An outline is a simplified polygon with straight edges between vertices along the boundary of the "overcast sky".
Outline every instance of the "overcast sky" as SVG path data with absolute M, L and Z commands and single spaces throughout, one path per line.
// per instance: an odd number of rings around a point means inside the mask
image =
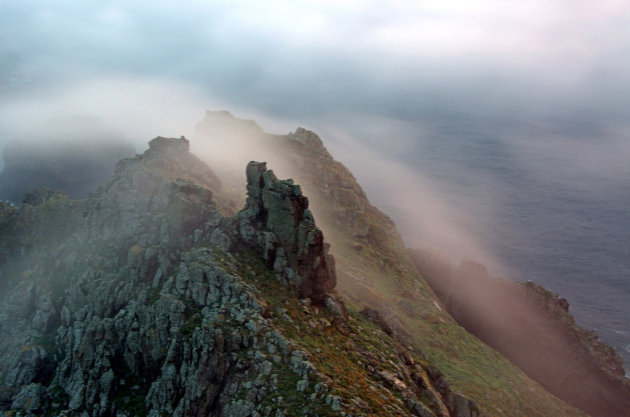
M 53 118 L 67 119 L 78 112 L 97 115 L 143 151 L 152 137 L 191 135 L 206 109 L 227 109 L 240 118 L 256 119 L 267 132 L 286 133 L 300 125 L 318 132 L 331 152 L 352 170 L 374 204 L 393 217 L 411 247 L 434 247 L 456 259 L 477 259 L 490 267 L 491 273 L 517 279 L 534 279 L 567 297 L 588 326 L 609 329 L 603 334 L 621 350 L 630 341 L 628 323 L 628 236 L 630 190 L 630 3 L 626 0 L 451 0 L 383 1 L 359 0 L 267 1 L 156 0 L 138 1 L 0 0 L 0 149 L 9 140 L 26 138 L 33 127 Z M 598 307 L 592 307 L 595 300 L 613 312 Z M 589 279 L 571 279 L 578 272 Z
M 203 99 L 246 108 L 278 118 L 315 120 L 320 116 L 334 117 L 339 113 L 374 114 L 412 120 L 427 107 L 446 111 L 487 112 L 515 112 L 562 107 L 569 111 L 597 111 L 611 117 L 626 118 L 630 100 L 630 4 L 626 1 L 543 0 L 417 1 L 265 1 L 89 1 L 85 2 L 29 0 L 15 1 L 0 1 L 0 78 L 3 109 L 18 92 L 58 93 L 97 79 L 151 79 L 177 86 L 181 82 Z
M 355 171 L 368 190 L 377 173 L 357 157 L 357 147 L 369 148 L 369 156 L 411 163 L 418 153 L 431 150 L 446 136 L 458 136 L 452 126 L 465 126 L 469 134 L 477 132 L 537 140 L 520 142 L 517 152 L 530 155 L 563 147 L 544 146 L 555 125 L 576 126 L 570 141 L 587 132 L 616 138 L 609 151 L 598 151 L 602 158 L 617 157 L 612 167 L 625 166 L 628 148 L 618 149 L 630 117 L 630 5 L 629 1 L 600 0 L 360 1 L 86 1 L 0 0 L 0 146 L 9 139 L 23 137 L 34 124 L 44 123 L 49 117 L 68 117 L 74 113 L 93 113 L 123 132 L 141 149 L 153 136 L 189 134 L 206 109 L 227 109 L 240 117 L 256 119 L 268 132 L 285 133 L 300 125 L 318 131 L 332 152 Z M 483 190 L 485 199 L 501 200 L 491 179 L 472 171 L 462 170 L 447 192 L 464 196 L 466 189 Z M 433 187 L 429 174 L 408 187 L 445 189 L 443 183 Z M 372 193 L 382 208 L 395 199 Z M 589 157 L 594 146 L 590 146 L 574 152 Z

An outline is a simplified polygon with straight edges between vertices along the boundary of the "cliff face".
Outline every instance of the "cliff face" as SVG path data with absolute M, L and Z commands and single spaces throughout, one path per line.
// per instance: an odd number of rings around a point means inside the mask
M 412 250 L 412 255 L 420 270 L 457 322 L 482 340 L 502 353 L 548 390 L 566 401 L 579 407 L 594 416 L 630 416 L 630 381 L 625 376 L 623 361 L 613 348 L 600 342 L 595 331 L 588 331 L 577 326 L 569 311 L 569 303 L 532 282 L 514 283 L 490 276 L 484 266 L 471 261 L 463 261 L 458 268 L 453 267 L 448 260 L 426 251 Z
M 248 196 L 246 208 L 242 215 L 258 230 L 269 230 L 270 233 L 248 236 L 251 241 L 253 237 L 259 243 L 259 250 L 269 265 L 279 272 L 286 271 L 286 275 L 292 280 L 297 288 L 299 296 L 303 298 L 310 298 L 318 304 L 324 304 L 326 292 L 332 290 L 336 284 L 336 276 L 333 257 L 327 253 L 329 245 L 324 243 L 323 234 L 315 225 L 312 213 L 308 208 L 308 199 L 302 195 L 300 185 L 294 185 L 292 180 L 279 181 L 271 171 L 266 170 L 266 164 L 250 162 L 246 168 Z
M 317 134 L 301 127 L 286 135 L 266 134 L 252 122 L 240 120 L 225 112 L 209 112 L 198 126 L 197 140 L 205 145 L 197 145 L 200 157 L 213 162 L 217 154 L 216 147 L 234 140 L 242 151 L 241 157 L 248 160 L 260 153 L 284 175 L 295 179 L 309 196 L 310 206 L 327 239 L 332 245 L 330 251 L 336 258 L 337 291 L 348 299 L 346 303 L 349 309 L 377 312 L 383 326 L 398 340 L 415 351 L 422 352 L 445 373 L 445 377 L 456 389 L 477 402 L 484 413 L 499 416 L 575 416 L 583 414 L 549 394 L 503 357 L 461 328 L 441 306 L 439 301 L 417 270 L 411 259 L 393 222 L 370 203 L 365 193 L 350 171 L 332 157 Z M 224 175 L 229 178 L 230 172 L 226 168 Z
M 300 128 L 286 135 L 267 134 L 254 122 L 237 119 L 226 112 L 207 112 L 196 140 L 155 138 L 145 153 L 118 163 L 113 179 L 96 190 L 87 200 L 75 201 L 49 189 L 27 194 L 21 207 L 0 203 L 0 405 L 3 415 L 28 414 L 109 416 L 134 415 L 321 415 L 517 416 L 580 416 L 585 414 L 549 394 L 506 359 L 461 328 L 444 309 L 411 260 L 392 221 L 372 205 L 351 172 L 331 156 L 316 133 Z M 279 180 L 266 164 L 251 160 L 266 160 L 285 180 Z M 190 146 L 213 169 L 189 152 Z
M 235 214 L 220 196 L 223 187 L 212 171 L 189 152 L 187 139 L 155 138 L 145 153 L 118 163 L 113 179 L 86 200 L 74 201 L 61 194 L 44 192 L 32 194 L 19 209 L 3 203 L 0 210 L 0 415 L 129 416 L 162 416 L 400 415 L 473 417 L 479 414 L 476 404 L 451 389 L 442 373 L 418 351 L 413 352 L 378 327 L 379 320 L 346 310 L 338 296 L 331 292 L 335 284 L 334 262 L 298 185 L 277 179 L 264 163 L 250 163 L 246 168 L 248 200 L 244 209 Z

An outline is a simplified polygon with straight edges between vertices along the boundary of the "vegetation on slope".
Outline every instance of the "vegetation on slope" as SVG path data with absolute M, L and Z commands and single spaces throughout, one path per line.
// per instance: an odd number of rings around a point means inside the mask
M 427 417 L 478 416 L 476 404 L 451 390 L 440 372 L 421 355 L 415 361 L 375 312 L 364 312 L 378 327 L 358 313 L 352 302 L 349 315 L 337 297 L 326 292 L 334 282 L 323 260 L 326 250 L 298 186 L 274 178 L 270 171 L 261 171 L 262 179 L 248 174 L 249 197 L 245 209 L 233 216 L 222 216 L 210 190 L 179 176 L 182 166 L 199 167 L 189 179 L 209 168 L 192 160 L 185 140 L 159 138 L 145 154 L 121 163 L 114 179 L 86 201 L 73 204 L 60 195 L 10 212 L 7 224 L 24 226 L 15 243 L 18 255 L 1 258 L 6 286 L 0 305 L 0 415 L 92 415 L 98 417 L 148 415 L 248 416 L 417 415 Z M 78 217 L 61 228 L 55 246 L 47 238 L 61 214 L 48 215 L 59 207 L 81 208 Z
M 625 376 L 622 359 L 613 348 L 600 342 L 595 331 L 588 331 L 577 326 L 569 311 L 569 303 L 532 282 L 522 284 L 510 282 L 489 275 L 485 267 L 472 261 L 464 261 L 456 268 L 443 256 L 437 256 L 429 251 L 411 250 L 413 258 L 450 313 L 466 329 L 503 354 L 552 393 L 594 416 L 630 416 L 630 382 Z
M 361 307 L 368 306 L 379 311 L 391 325 L 403 335 L 405 344 L 415 351 L 421 351 L 442 371 L 454 388 L 477 402 L 483 413 L 495 416 L 578 416 L 583 414 L 547 392 L 501 355 L 468 333 L 455 322 L 443 308 L 412 262 L 393 222 L 370 203 L 362 189 L 347 168 L 333 159 L 315 133 L 300 128 L 288 135 L 270 135 L 261 133 L 260 129 L 238 133 L 238 141 L 251 144 L 252 151 L 263 151 L 283 173 L 299 182 L 310 198 L 312 209 L 337 261 L 338 291 Z M 224 114 L 201 124 L 200 135 L 212 141 L 214 129 L 219 129 L 224 138 L 230 137 L 230 128 L 239 120 Z

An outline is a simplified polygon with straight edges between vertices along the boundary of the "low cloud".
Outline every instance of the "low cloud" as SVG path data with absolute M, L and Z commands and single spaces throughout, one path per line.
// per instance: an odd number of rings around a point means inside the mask
M 457 259 L 467 258 L 481 260 L 496 272 L 506 272 L 501 262 L 479 238 L 482 233 L 475 227 L 474 208 L 482 199 L 484 206 L 496 210 L 501 205 L 501 196 L 493 190 L 491 178 L 476 178 L 473 189 L 485 189 L 485 195 L 468 195 L 456 192 L 446 177 L 441 180 L 432 176 L 430 170 L 424 169 L 421 164 L 411 165 L 400 161 L 400 153 L 411 148 L 410 141 L 421 148 L 423 140 L 429 141 L 422 131 L 405 124 L 399 124 L 392 120 L 386 121 L 363 120 L 358 125 L 373 132 L 373 136 L 352 135 L 329 126 L 325 131 L 324 142 L 328 143 L 327 138 L 333 138 L 329 147 L 335 157 L 350 168 L 374 204 L 394 219 L 408 246 L 413 247 L 430 247 Z M 374 139 L 393 143 L 391 153 L 383 153 L 379 146 L 369 146 Z M 419 155 L 417 147 L 413 153 Z
M 592 109 L 628 107 L 629 87 L 626 75 L 630 66 L 630 31 L 626 24 L 630 7 L 618 1 L 565 3 L 561 1 L 507 2 L 481 1 L 472 6 L 466 1 L 381 4 L 371 1 L 299 3 L 213 2 L 110 2 L 78 5 L 59 0 L 44 3 L 29 0 L 2 5 L 2 50 L 9 63 L 0 69 L 5 88 L 15 88 L 25 82 L 39 86 L 70 84 L 96 78 L 147 77 L 194 85 L 200 94 L 281 117 L 316 117 L 340 113 L 387 115 L 410 119 L 429 107 L 444 111 L 501 112 L 507 109 L 549 111 L 561 105 L 576 105 Z
M 191 136 L 205 109 L 228 109 L 238 117 L 257 120 L 265 130 L 285 134 L 300 125 L 318 132 L 335 157 L 352 169 L 374 203 L 392 216 L 411 245 L 434 246 L 454 257 L 471 257 L 489 265 L 495 275 L 504 257 L 539 261 L 539 231 L 528 222 L 540 213 L 523 213 L 533 199 L 557 195 L 556 183 L 574 192 L 577 203 L 590 192 L 604 196 L 604 189 L 626 189 L 630 107 L 630 5 L 622 1 L 478 1 L 378 2 L 370 0 L 285 2 L 221 1 L 113 1 L 94 3 L 25 0 L 0 4 L 0 148 L 7 140 L 27 137 L 32 126 L 77 114 L 96 114 L 142 151 L 153 136 Z M 607 195 L 622 203 L 623 191 Z M 523 189 L 523 179 L 536 179 Z

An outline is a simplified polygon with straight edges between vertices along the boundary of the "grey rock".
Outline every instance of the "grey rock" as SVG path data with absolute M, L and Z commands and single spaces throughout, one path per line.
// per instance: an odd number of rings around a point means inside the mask
M 407 399 L 406 404 L 409 409 L 413 415 L 421 417 L 437 417 L 434 413 L 422 403 L 411 399 Z
M 25 385 L 14 398 L 12 403 L 11 408 L 15 410 L 23 410 L 29 412 L 33 412 L 42 410 L 42 406 L 41 397 L 43 390 L 39 384 L 31 383 L 32 384 Z
M 308 386 L 308 380 L 300 380 L 299 382 L 298 380 L 296 387 L 297 391 L 302 392 L 306 390 Z
M 245 210 L 240 213 L 240 221 L 253 225 L 254 230 L 258 229 L 269 230 L 253 236 L 251 228 L 247 228 L 241 232 L 241 238 L 255 245 L 269 265 L 279 272 L 285 272 L 289 282 L 293 282 L 300 297 L 309 297 L 322 305 L 325 301 L 325 294 L 336 285 L 336 277 L 332 257 L 327 254 L 327 247 L 324 243 L 322 232 L 316 227 L 311 213 L 308 209 L 308 199 L 301 194 L 301 189 L 290 180 L 278 180 L 272 171 L 266 169 L 266 163 L 250 162 L 246 170 L 248 196 Z

